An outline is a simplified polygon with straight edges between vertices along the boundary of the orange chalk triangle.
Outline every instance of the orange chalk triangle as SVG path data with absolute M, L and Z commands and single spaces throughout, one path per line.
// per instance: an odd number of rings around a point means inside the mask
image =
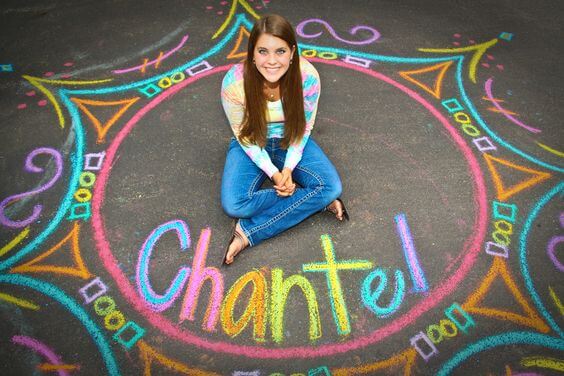
M 400 71 L 399 74 L 405 79 L 418 86 L 438 99 L 441 98 L 442 83 L 445 75 L 450 66 L 452 65 L 453 61 L 446 61 L 446 62 L 410 71 Z M 429 81 L 429 76 L 432 80 L 432 84 L 430 85 L 420 81 L 424 78 Z M 414 78 L 415 75 L 418 78 Z
M 140 356 L 144 366 L 144 376 L 151 376 L 153 368 L 154 366 L 156 375 L 170 374 L 170 371 L 174 371 L 174 374 L 178 374 L 196 376 L 220 376 L 219 374 L 195 368 L 190 367 L 183 363 L 167 357 L 160 353 L 143 341 L 138 341 L 138 347 L 140 351 Z
M 506 200 L 510 197 L 521 191 L 540 183 L 550 178 L 552 174 L 545 172 L 539 171 L 516 164 L 503 159 L 494 157 L 485 153 L 483 153 L 492 176 L 493 181 L 497 194 L 497 198 L 502 201 Z M 526 174 L 526 177 L 518 183 L 508 186 L 504 183 L 499 172 L 502 168 L 515 174 L 515 170 Z
M 92 276 L 86 267 L 81 256 L 79 246 L 79 237 L 80 225 L 76 222 L 72 229 L 65 238 L 53 247 L 39 256 L 24 264 L 14 267 L 9 271 L 12 273 L 51 273 L 67 275 L 78 277 L 86 280 Z M 70 253 L 68 256 L 73 262 L 73 266 L 64 266 L 55 264 L 51 264 L 47 262 L 51 255 L 57 253 L 58 258 L 63 252 Z
M 247 53 L 246 47 L 247 43 L 250 33 L 245 27 L 241 26 L 239 32 L 237 39 L 233 48 L 229 53 L 227 57 L 229 59 L 237 59 L 246 57 Z
M 469 313 L 481 315 L 506 321 L 510 321 L 521 325 L 533 328 L 542 333 L 547 333 L 551 330 L 527 301 L 524 295 L 520 291 L 511 275 L 506 262 L 499 257 L 494 257 L 493 263 L 484 280 L 478 288 L 466 301 L 462 306 L 465 311 Z M 510 295 L 521 309 L 520 313 L 506 310 L 508 308 L 488 307 L 481 304 L 486 296 L 491 292 L 492 283 L 497 279 L 501 281 L 510 292 Z
M 89 119 L 96 130 L 98 135 L 97 139 L 97 143 L 104 143 L 106 134 L 109 130 L 126 111 L 129 107 L 139 99 L 139 97 L 133 98 L 115 101 L 103 101 L 80 98 L 71 98 L 71 99 Z M 101 114 L 97 116 L 92 113 L 96 107 L 117 107 L 117 109 L 111 117 L 103 123 L 99 119 Z
M 331 375 L 336 376 L 363 375 L 387 374 L 402 375 L 411 375 L 411 371 L 416 359 L 417 352 L 413 347 L 406 350 L 387 359 L 374 362 L 375 363 L 364 364 L 360 366 L 349 368 L 345 368 L 331 369 Z

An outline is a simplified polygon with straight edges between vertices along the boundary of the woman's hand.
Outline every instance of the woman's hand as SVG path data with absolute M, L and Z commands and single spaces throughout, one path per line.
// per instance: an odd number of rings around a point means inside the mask
M 271 177 L 274 182 L 274 188 L 279 196 L 285 197 L 290 196 L 294 193 L 296 186 L 292 179 L 292 172 L 289 168 L 284 168 L 281 172 L 277 172 Z

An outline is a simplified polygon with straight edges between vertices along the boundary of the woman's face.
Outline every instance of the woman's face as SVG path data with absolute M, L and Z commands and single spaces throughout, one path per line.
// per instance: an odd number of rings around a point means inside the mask
M 255 46 L 253 57 L 257 68 L 264 78 L 271 83 L 277 83 L 280 79 L 287 71 L 289 69 L 290 61 L 294 53 L 295 47 L 291 47 L 282 39 L 269 34 L 265 33 L 259 37 Z

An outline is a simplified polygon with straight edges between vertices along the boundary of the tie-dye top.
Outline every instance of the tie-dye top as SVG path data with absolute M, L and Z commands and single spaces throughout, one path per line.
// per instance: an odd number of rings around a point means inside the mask
M 318 72 L 312 64 L 305 59 L 301 57 L 300 64 L 302 76 L 305 118 L 306 122 L 304 134 L 300 142 L 293 143 L 288 148 L 284 167 L 293 170 L 301 159 L 304 148 L 308 140 L 314 125 L 320 91 L 320 84 Z M 245 99 L 243 77 L 243 63 L 234 65 L 226 74 L 222 83 L 221 97 L 224 110 L 235 136 L 239 135 L 244 114 Z M 284 115 L 281 101 L 271 102 L 267 101 L 267 138 L 284 138 Z M 241 146 L 254 163 L 270 177 L 280 170 L 272 162 L 266 150 L 256 145 L 242 145 Z

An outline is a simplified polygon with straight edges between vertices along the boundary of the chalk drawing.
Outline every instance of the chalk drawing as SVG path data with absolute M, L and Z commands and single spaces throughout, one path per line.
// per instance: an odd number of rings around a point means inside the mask
M 63 364 L 60 356 L 56 354 L 53 350 L 43 343 L 34 338 L 26 336 L 13 336 L 11 342 L 28 348 L 41 355 L 53 365 L 56 366 L 62 366 Z M 57 373 L 61 376 L 71 376 L 65 369 L 60 368 L 56 368 Z
M 319 24 L 325 27 L 334 38 L 339 41 L 347 44 L 356 45 L 363 45 L 370 44 L 374 42 L 380 38 L 380 33 L 375 29 L 371 27 L 367 26 L 359 25 L 352 28 L 349 32 L 350 34 L 355 35 L 360 31 L 364 31 L 372 35 L 368 38 L 360 41 L 353 41 L 344 39 L 339 36 L 332 27 L 329 23 L 321 19 L 308 19 L 299 23 L 296 27 L 296 33 L 303 38 L 316 38 L 322 35 L 322 32 L 311 34 L 306 34 L 303 29 L 309 24 Z
M 75 223 L 72 229 L 64 239 L 47 251 L 31 260 L 23 264 L 17 265 L 10 270 L 11 273 L 54 273 L 60 275 L 65 275 L 77 277 L 83 279 L 89 279 L 91 275 L 82 258 L 79 246 L 79 239 L 80 225 Z M 70 248 L 71 257 L 69 257 L 73 262 L 74 266 L 62 266 L 46 262 L 44 261 L 57 252 L 57 257 L 63 252 L 67 251 L 67 247 Z
M 467 235 L 448 250 L 445 274 L 427 277 L 423 267 L 434 261 L 416 245 L 431 241 L 427 222 L 401 213 L 394 216 L 397 250 L 375 248 L 374 257 L 353 257 L 356 244 L 341 227 L 334 247 L 331 236 L 322 231 L 320 248 L 305 250 L 312 260 L 300 265 L 257 265 L 249 270 L 216 268 L 210 257 L 223 229 L 202 228 L 194 248 L 188 224 L 193 218 L 163 219 L 129 245 L 134 265 L 116 249 L 107 214 L 111 209 L 112 169 L 127 150 L 120 147 L 146 116 L 176 95 L 223 74 L 246 55 L 245 45 L 258 9 L 266 8 L 269 1 L 234 0 L 206 6 L 210 16 L 225 15 L 224 23 L 213 33 L 211 48 L 165 71 L 160 69 L 164 60 L 183 59 L 177 52 L 185 46 L 189 36 L 181 28 L 165 42 L 181 39 L 173 49 L 150 47 L 134 58 L 120 60 L 121 70 L 105 65 L 106 71 L 118 75 L 138 71 L 142 77 L 114 84 L 112 79 L 57 80 L 54 72 L 46 72 L 39 77 L 21 76 L 35 88 L 24 93 L 28 103 L 20 103 L 17 109 L 51 104 L 61 129 L 72 123 L 73 151 L 38 148 L 29 155 L 25 171 L 48 174 L 33 163 L 39 154 L 48 154 L 56 166 L 48 183 L 35 190 L 10 196 L 0 203 L 0 222 L 9 232 L 0 249 L 0 300 L 27 314 L 50 314 L 46 298 L 61 306 L 70 316 L 69 325 L 79 325 L 81 340 L 93 342 L 104 365 L 103 374 L 118 375 L 137 359 L 145 375 L 167 373 L 210 375 L 366 375 L 382 373 L 409 375 L 427 371 L 441 363 L 438 375 L 449 374 L 472 357 L 508 345 L 537 346 L 560 351 L 564 348 L 559 320 L 564 311 L 556 283 L 541 285 L 527 263 L 537 249 L 528 244 L 544 207 L 562 196 L 561 167 L 529 155 L 492 131 L 466 91 L 466 79 L 484 89 L 490 110 L 534 134 L 542 131 L 518 120 L 517 114 L 503 107 L 493 92 L 493 77 L 478 83 L 478 69 L 504 68 L 491 52 L 500 42 L 512 40 L 513 34 L 504 32 L 492 40 L 463 40 L 460 34 L 454 35 L 454 48 L 422 48 L 418 57 L 388 56 L 370 52 L 382 35 L 372 26 L 354 26 L 350 31 L 353 41 L 337 35 L 330 21 L 309 17 L 298 23 L 299 53 L 316 65 L 351 73 L 352 77 L 385 85 L 411 101 L 413 107 L 430 115 L 465 161 L 473 212 L 455 222 L 460 227 L 468 226 Z M 24 219 L 10 207 L 17 201 L 46 192 L 64 175 L 67 182 L 54 216 L 43 219 L 40 204 Z M 28 336 L 12 337 L 46 358 L 36 369 L 62 375 L 82 370 L 80 364 L 65 363 L 50 348 Z M 540 251 L 546 272 L 557 276 L 564 268 L 556 252 L 563 238 L 559 233 L 548 236 Z M 152 266 L 164 252 L 180 253 L 184 261 L 173 267 L 173 277 L 164 284 Z M 562 371 L 562 360 L 529 354 L 521 360 L 521 366 Z M 365 360 L 349 360 L 348 367 L 326 367 L 326 358 L 337 364 L 340 357 L 348 357 L 360 350 Z M 487 329 L 501 320 L 505 326 L 536 331 L 510 331 L 488 337 Z M 407 268 L 383 265 L 378 252 L 395 254 Z M 301 42 L 305 40 L 321 39 L 325 30 L 333 37 L 334 47 Z M 220 369 L 213 361 L 223 355 L 235 360 L 232 369 Z M 165 250 L 158 247 L 162 236 L 173 236 L 177 245 Z M 96 252 L 85 260 L 81 245 L 93 239 Z M 511 305 L 499 306 L 492 297 L 504 292 Z M 302 359 L 312 364 L 289 372 L 285 368 Z M 538 147 L 560 158 L 564 153 L 536 141 Z M 14 286 L 26 289 L 28 299 L 19 298 L 9 288 Z M 304 310 L 303 321 L 294 323 L 295 307 Z M 127 361 L 116 361 L 115 350 L 128 352 Z M 340 261 L 336 255 L 343 244 L 349 256 Z M 345 289 L 344 278 L 355 279 L 355 289 Z M 518 251 L 520 271 L 511 269 Z M 256 367 L 265 358 L 273 369 Z M 170 352 L 171 348 L 192 349 L 186 353 Z M 458 296 L 460 303 L 447 303 L 450 296 Z M 406 291 L 407 270 L 413 287 Z M 96 254 L 104 270 L 98 275 Z M 492 191 L 486 189 L 485 179 L 491 179 Z M 540 189 L 551 189 L 538 199 Z M 191 357 L 192 351 L 202 354 L 199 359 Z M 397 253 L 401 244 L 404 261 Z M 71 284 L 71 295 L 64 290 Z M 239 366 L 249 360 L 250 367 Z
M 10 196 L 4 199 L 0 204 L 0 224 L 7 227 L 14 228 L 21 228 L 29 225 L 36 221 L 39 217 L 43 207 L 40 203 L 34 206 L 32 214 L 25 219 L 19 220 L 13 220 L 7 217 L 6 210 L 8 206 L 28 196 L 33 196 L 46 191 L 52 187 L 58 180 L 62 174 L 63 166 L 63 162 L 61 154 L 56 150 L 51 148 L 43 147 L 34 150 L 27 156 L 25 164 L 25 170 L 28 172 L 39 173 L 43 173 L 45 169 L 35 165 L 33 161 L 36 156 L 43 154 L 49 155 L 53 158 L 55 166 L 55 171 L 53 176 L 45 183 L 40 186 L 40 187 L 27 192 Z
M 555 371 L 564 372 L 564 360 L 560 359 L 553 358 L 541 356 L 528 356 L 530 357 L 525 357 L 521 360 L 520 364 L 526 367 L 534 367 L 555 370 Z
M 510 112 L 502 108 L 499 102 L 503 102 L 503 100 L 497 99 L 494 96 L 492 90 L 493 78 L 489 78 L 485 83 L 485 89 L 487 97 L 486 99 L 492 102 L 496 110 L 512 122 L 517 125 L 533 133 L 540 133 L 541 131 L 540 129 L 529 126 L 514 117 L 515 113 Z
M 185 35 L 177 46 L 163 54 L 162 51 L 157 58 L 151 61 L 146 60 L 142 65 L 137 66 L 129 68 L 115 70 L 111 71 L 116 74 L 122 74 L 138 70 L 144 70 L 148 66 L 155 65 L 156 70 L 161 61 L 166 59 L 182 48 L 185 44 L 189 37 L 188 35 Z
M 0 249 L 0 257 L 6 254 L 16 247 L 20 242 L 28 236 L 30 229 L 30 227 L 28 226 L 9 242 L 1 248 Z
M 36 304 L 30 301 L 15 297 L 11 295 L 3 293 L 0 293 L 0 299 L 18 306 L 36 311 L 40 309 L 40 307 Z

